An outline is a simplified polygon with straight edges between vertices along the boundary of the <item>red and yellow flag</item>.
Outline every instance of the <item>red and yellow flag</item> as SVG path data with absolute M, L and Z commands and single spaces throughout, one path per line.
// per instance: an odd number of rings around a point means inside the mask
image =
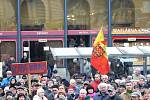
M 110 70 L 110 69 L 108 61 L 108 57 L 106 51 L 106 44 L 104 38 L 103 28 L 102 26 L 95 40 L 93 45 L 93 49 L 91 57 L 91 65 L 103 75 L 108 74 Z

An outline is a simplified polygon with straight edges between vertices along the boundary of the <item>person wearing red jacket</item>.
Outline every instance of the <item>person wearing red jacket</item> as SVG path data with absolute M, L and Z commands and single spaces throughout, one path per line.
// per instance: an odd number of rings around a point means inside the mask
M 93 86 L 95 93 L 97 90 L 97 88 L 100 83 L 100 74 L 95 74 L 94 79 L 96 79 L 92 82 L 91 83 L 92 88 Z

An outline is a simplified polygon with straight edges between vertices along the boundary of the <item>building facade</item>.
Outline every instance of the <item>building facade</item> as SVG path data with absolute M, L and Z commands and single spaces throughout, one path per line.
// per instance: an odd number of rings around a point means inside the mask
M 21 52 L 26 52 L 25 48 L 30 46 L 31 56 L 31 61 L 36 61 L 47 60 L 51 54 L 51 53 L 43 49 L 47 46 L 52 47 L 63 47 L 64 43 L 64 0 L 21 0 L 20 8 L 21 12 L 21 23 L 22 45 L 23 51 Z M 133 46 L 146 45 L 150 45 L 150 4 L 150 0 L 112 0 L 112 30 L 113 46 Z M 67 0 L 67 10 L 68 32 L 68 47 L 81 46 L 92 46 L 92 41 L 93 41 L 102 24 L 104 27 L 104 32 L 107 40 L 108 16 L 108 0 Z M 17 0 L 0 0 L 0 55 L 1 61 L 11 56 L 17 57 L 17 38 L 16 40 L 17 34 Z

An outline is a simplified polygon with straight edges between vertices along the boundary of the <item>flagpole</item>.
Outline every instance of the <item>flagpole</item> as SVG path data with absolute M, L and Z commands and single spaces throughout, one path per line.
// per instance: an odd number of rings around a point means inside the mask
M 22 42 L 21 29 L 21 22 L 20 9 L 20 0 L 17 0 L 17 53 L 18 51 L 17 56 L 17 60 L 20 64 L 21 61 L 22 55 Z
M 69 0 L 64 0 L 64 47 L 66 48 L 67 47 L 67 43 L 68 33 L 68 28 L 67 15 L 67 1 Z M 64 66 L 66 69 L 66 76 L 68 76 L 67 73 L 67 59 L 65 57 L 64 62 Z
M 112 43 L 112 0 L 108 0 L 108 44 L 107 42 L 108 47 L 112 47 L 113 46 Z

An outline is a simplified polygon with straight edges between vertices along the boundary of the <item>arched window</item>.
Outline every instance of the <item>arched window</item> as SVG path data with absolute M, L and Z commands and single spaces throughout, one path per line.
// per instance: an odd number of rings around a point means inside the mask
M 68 29 L 79 30 L 85 29 L 89 29 L 90 27 L 90 16 L 89 14 L 90 10 L 88 2 L 85 0 L 68 0 L 68 13 L 67 17 L 68 21 Z
M 16 21 L 15 10 L 12 4 L 13 3 L 8 0 L 1 0 L 0 3 L 0 31 L 12 31 L 16 30 Z
M 43 26 L 44 28 L 45 18 L 45 7 L 42 1 L 40 0 L 24 0 L 21 6 L 21 16 L 22 30 L 42 30 Z
M 134 4 L 132 0 L 113 0 L 112 5 L 112 23 L 114 27 L 134 27 L 135 25 L 135 9 Z

